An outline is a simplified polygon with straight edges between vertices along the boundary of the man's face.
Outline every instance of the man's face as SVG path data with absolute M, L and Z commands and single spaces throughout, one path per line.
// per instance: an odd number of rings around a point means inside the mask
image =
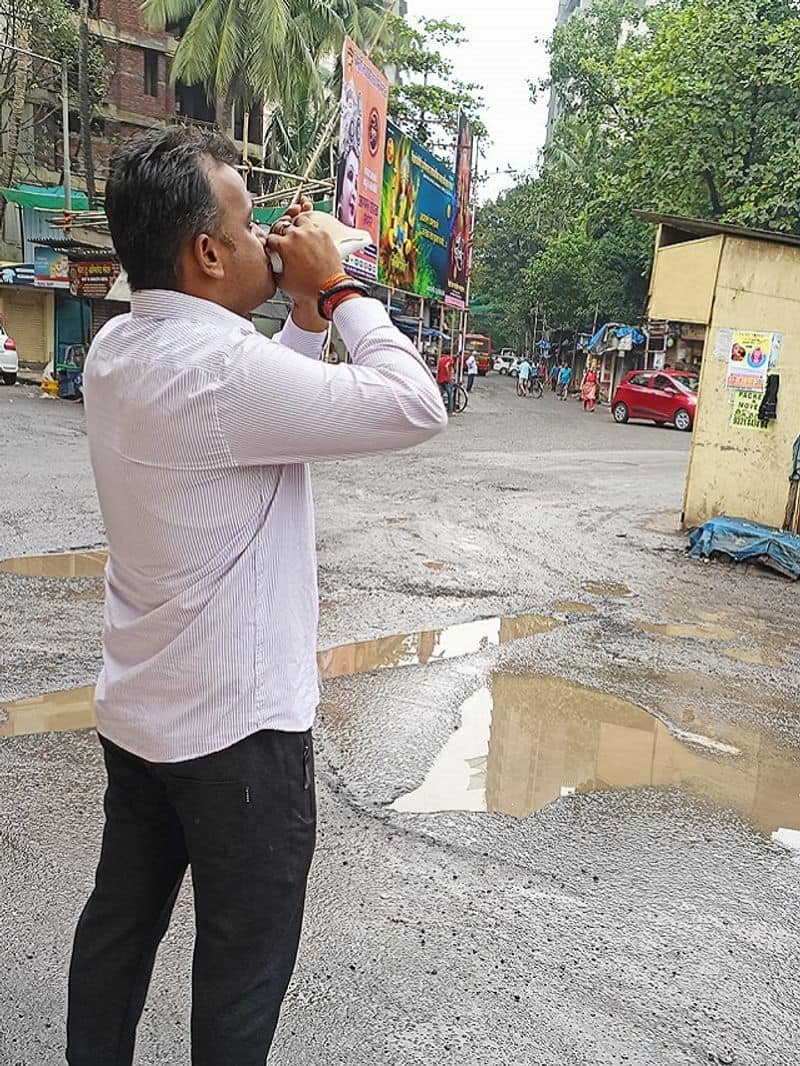
M 266 232 L 253 222 L 251 198 L 240 175 L 231 166 L 219 165 L 210 170 L 209 176 L 218 211 L 218 235 L 220 247 L 219 255 L 224 267 L 226 306 L 240 314 L 246 315 L 275 294 L 277 286 L 266 251 Z

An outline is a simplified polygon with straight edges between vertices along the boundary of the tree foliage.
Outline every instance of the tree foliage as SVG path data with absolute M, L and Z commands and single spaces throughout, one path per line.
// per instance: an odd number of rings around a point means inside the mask
M 521 328 L 529 328 L 532 310 L 538 306 L 553 327 L 589 328 L 597 308 L 601 320 L 638 320 L 644 305 L 651 236 L 632 214 L 636 207 L 800 233 L 800 186 L 796 177 L 800 154 L 800 14 L 795 0 L 670 0 L 645 8 L 634 0 L 594 0 L 588 8 L 556 30 L 550 43 L 551 78 L 531 88 L 533 95 L 552 90 L 561 113 L 538 174 L 485 209 L 479 219 L 475 277 L 476 291 L 491 293 L 496 304 L 505 289 L 505 306 Z M 498 234 L 511 204 L 528 203 L 528 214 L 516 212 L 513 224 L 527 236 Z M 530 253 L 529 262 L 520 267 L 517 250 L 522 244 Z
M 378 57 L 379 64 L 396 71 L 397 79 L 391 90 L 390 113 L 415 139 L 432 150 L 452 151 L 456 142 L 460 111 L 466 115 L 479 139 L 486 137 L 486 129 L 481 119 L 483 101 L 479 84 L 462 82 L 455 76 L 453 63 L 443 55 L 443 50 L 465 42 L 463 25 L 453 21 L 422 18 L 414 26 L 402 16 L 393 16 L 388 21 L 387 32 Z

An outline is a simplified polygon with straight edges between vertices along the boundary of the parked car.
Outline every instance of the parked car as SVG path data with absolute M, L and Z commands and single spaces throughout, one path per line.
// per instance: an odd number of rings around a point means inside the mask
M 678 430 L 687 431 L 692 430 L 697 408 L 697 394 L 699 377 L 694 371 L 666 370 L 636 370 L 628 373 L 615 391 L 611 407 L 614 420 L 619 424 L 627 423 L 629 419 L 650 420 L 660 426 L 671 422 Z
M 18 354 L 15 341 L 5 331 L 4 327 L 0 323 L 0 374 L 5 385 L 12 385 L 16 383 L 19 365 Z
M 501 375 L 509 375 L 518 368 L 519 361 L 518 357 L 512 352 L 503 352 L 494 359 L 494 370 Z

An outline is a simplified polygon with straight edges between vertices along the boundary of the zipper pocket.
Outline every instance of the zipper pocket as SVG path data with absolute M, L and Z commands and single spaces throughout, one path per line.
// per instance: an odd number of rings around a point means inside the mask
M 310 775 L 309 771 L 310 753 L 310 748 L 308 742 L 304 742 L 303 753 L 303 787 L 306 791 L 310 789 Z

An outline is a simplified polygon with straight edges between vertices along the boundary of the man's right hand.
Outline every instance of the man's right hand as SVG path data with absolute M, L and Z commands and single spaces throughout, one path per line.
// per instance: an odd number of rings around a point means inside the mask
M 278 279 L 279 287 L 296 301 L 316 301 L 321 287 L 333 276 L 344 272 L 342 260 L 330 234 L 317 223 L 313 212 L 305 212 L 298 215 L 291 223 L 286 222 L 281 233 L 273 232 L 267 238 L 268 249 L 277 253 L 283 262 L 283 271 Z

